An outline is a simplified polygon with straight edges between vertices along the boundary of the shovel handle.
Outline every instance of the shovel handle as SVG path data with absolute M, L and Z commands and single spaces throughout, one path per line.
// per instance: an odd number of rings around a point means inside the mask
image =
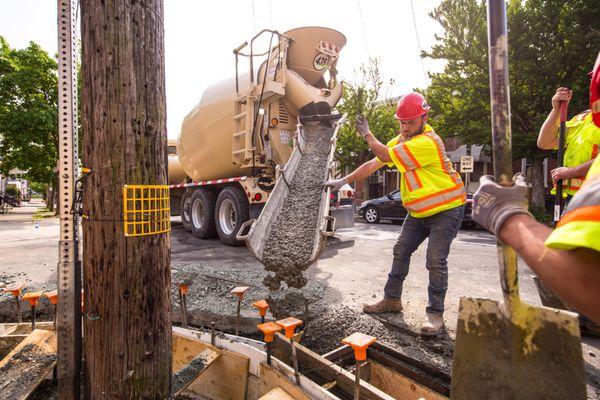
M 566 129 L 567 109 L 568 103 L 564 101 L 560 103 L 560 122 L 558 140 L 557 165 L 558 167 L 562 167 L 564 163 L 564 157 L 565 143 Z M 553 220 L 555 225 L 559 222 L 564 206 L 562 178 L 556 181 L 555 195 L 554 216 Z
M 488 38 L 491 110 L 494 174 L 496 182 L 503 186 L 511 186 L 513 173 L 512 166 L 509 79 L 506 11 L 504 2 L 499 0 L 492 1 L 488 0 Z M 503 291 L 505 305 L 510 316 L 519 302 L 518 276 L 516 252 L 498 240 L 497 244 L 501 286 Z

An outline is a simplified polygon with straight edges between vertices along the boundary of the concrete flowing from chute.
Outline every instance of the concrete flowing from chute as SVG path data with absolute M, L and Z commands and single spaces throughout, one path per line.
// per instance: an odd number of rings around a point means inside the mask
M 290 187 L 289 193 L 284 201 L 281 211 L 277 216 L 266 239 L 262 262 L 266 270 L 273 273 L 265 278 L 263 282 L 270 290 L 276 290 L 282 281 L 290 287 L 300 288 L 306 285 L 307 279 L 301 274 L 310 266 L 315 244 L 315 230 L 320 228 L 319 207 L 325 192 L 323 188 L 324 178 L 328 164 L 328 160 L 331 149 L 331 139 L 336 128 L 323 123 L 319 123 L 312 125 L 305 125 L 302 131 L 304 142 L 301 159 L 293 177 L 286 177 Z

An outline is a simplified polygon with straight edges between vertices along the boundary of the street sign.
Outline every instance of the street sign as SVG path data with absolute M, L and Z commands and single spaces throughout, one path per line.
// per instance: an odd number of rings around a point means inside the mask
M 465 173 L 472 173 L 473 171 L 473 166 L 474 162 L 473 160 L 473 156 L 463 156 L 462 155 L 461 160 L 460 172 Z

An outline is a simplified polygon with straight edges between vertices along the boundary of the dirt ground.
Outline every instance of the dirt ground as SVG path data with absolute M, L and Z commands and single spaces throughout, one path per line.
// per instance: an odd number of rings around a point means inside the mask
M 392 256 L 392 248 L 401 227 L 390 224 L 370 225 L 358 222 L 354 228 L 340 230 L 324 249 L 318 261 L 305 272 L 309 282 L 305 288 L 270 292 L 261 284 L 266 272 L 245 248 L 226 247 L 216 240 L 197 240 L 177 225 L 172 232 L 172 258 L 174 319 L 177 324 L 181 317 L 176 284 L 182 280 L 192 280 L 188 301 L 188 321 L 195 326 L 208 327 L 213 320 L 219 329 L 234 332 L 236 300 L 229 292 L 233 287 L 242 285 L 251 287 L 242 304 L 242 333 L 256 337 L 255 326 L 259 318 L 251 303 L 264 297 L 276 306 L 267 317 L 278 318 L 292 315 L 304 320 L 306 324 L 302 342 L 320 354 L 339 346 L 342 338 L 356 331 L 374 335 L 382 342 L 406 354 L 450 372 L 459 298 L 463 296 L 487 298 L 499 300 L 501 296 L 494 239 L 487 233 L 475 230 L 462 230 L 455 241 L 449 259 L 450 282 L 446 302 L 445 320 L 448 330 L 438 339 L 424 339 L 419 334 L 419 327 L 425 318 L 427 270 L 424 265 L 426 242 L 414 254 L 403 297 L 405 310 L 401 315 L 386 315 L 376 318 L 361 313 L 362 303 L 378 300 L 382 294 Z M 58 227 L 58 219 L 41 219 L 37 225 L 31 218 L 35 205 L 0 218 L 0 286 L 24 280 L 33 291 L 55 288 Z M 600 339 L 583 338 L 582 345 L 588 382 L 588 399 L 600 399 Z M 520 263 L 520 288 L 523 299 L 534 305 L 541 305 L 528 268 Z M 14 306 L 8 295 L 0 294 L 0 320 L 14 320 Z M 29 318 L 29 311 L 23 306 L 24 318 Z

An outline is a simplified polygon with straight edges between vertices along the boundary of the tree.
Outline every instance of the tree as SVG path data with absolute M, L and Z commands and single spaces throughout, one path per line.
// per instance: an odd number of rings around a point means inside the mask
M 83 270 L 85 315 L 84 320 L 84 339 L 86 399 L 170 399 L 171 360 L 170 239 L 169 232 L 125 237 L 123 185 L 165 185 L 167 181 L 167 154 L 164 49 L 163 0 L 133 1 L 108 0 L 104 1 L 85 1 L 81 3 L 82 61 L 82 128 L 85 165 L 92 170 L 84 183 L 83 212 L 90 218 L 83 221 Z M 136 205 L 156 209 L 162 206 L 153 198 Z M 154 211 L 149 211 L 138 218 L 156 220 Z M 152 191 L 143 197 L 158 197 Z
M 380 76 L 378 59 L 370 59 L 368 64 L 359 66 L 360 81 L 356 83 L 345 83 L 343 98 L 337 108 L 340 113 L 347 113 L 350 122 L 342 126 L 338 134 L 336 150 L 336 159 L 339 164 L 339 170 L 343 171 L 347 168 L 354 169 L 374 156 L 365 141 L 356 131 L 354 124 L 355 117 L 362 114 L 369 120 L 370 129 L 381 142 L 386 143 L 398 133 L 398 125 L 394 117 L 395 104 L 384 96 L 383 90 L 384 84 Z M 358 186 L 363 186 L 357 182 L 357 192 L 362 192 Z M 361 193 L 356 193 L 357 198 L 362 198 Z
M 16 168 L 25 171 L 27 179 L 54 187 L 54 170 L 57 158 L 57 87 L 56 62 L 39 46 L 32 41 L 27 48 L 20 50 L 11 49 L 5 39 L 0 37 L 0 169 L 5 175 L 11 169 Z M 52 208 L 52 201 L 48 201 L 48 206 Z
M 536 145 L 537 134 L 550 109 L 550 99 L 559 86 L 568 85 L 574 89 L 574 98 L 570 105 L 570 114 L 574 115 L 587 108 L 589 79 L 587 73 L 593 66 L 600 40 L 600 10 L 596 0 L 581 0 L 566 2 L 558 0 L 535 0 L 519 1 L 513 0 L 508 4 L 509 66 L 511 97 L 511 115 L 513 154 L 514 159 L 525 157 L 531 162 L 532 204 L 541 208 L 544 203 L 543 172 L 543 159 L 553 154 L 539 150 Z M 428 89 L 428 99 L 434 110 L 433 120 L 440 131 L 457 136 L 464 144 L 491 144 L 486 8 L 485 2 L 474 0 L 444 0 L 429 15 L 445 29 L 443 36 L 436 36 L 436 43 L 429 52 L 423 52 L 422 57 L 447 60 L 444 72 L 431 74 L 431 85 Z

